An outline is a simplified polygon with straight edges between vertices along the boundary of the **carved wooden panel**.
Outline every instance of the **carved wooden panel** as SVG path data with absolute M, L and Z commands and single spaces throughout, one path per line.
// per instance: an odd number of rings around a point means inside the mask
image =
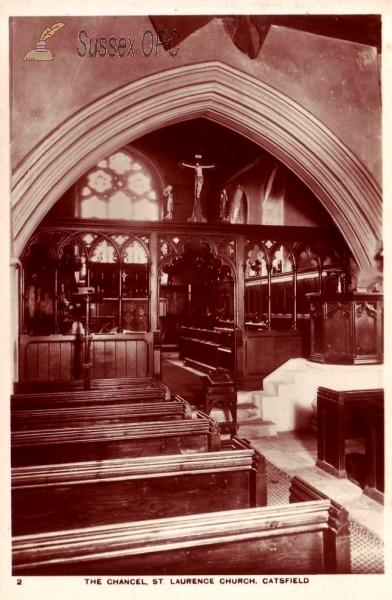
M 323 341 L 323 316 L 320 304 L 315 303 L 315 304 L 312 303 L 310 308 L 311 322 L 311 354 L 316 355 L 322 355 L 324 350 Z
M 379 317 L 377 313 L 377 308 L 375 303 L 369 303 L 356 303 L 355 308 L 355 354 L 359 356 L 363 356 L 377 353 L 377 332 L 379 325 Z
M 326 339 L 326 356 L 333 357 L 341 357 L 350 356 L 352 352 L 351 339 L 352 339 L 351 330 L 351 319 L 350 304 L 334 303 L 328 305 L 326 316 Z

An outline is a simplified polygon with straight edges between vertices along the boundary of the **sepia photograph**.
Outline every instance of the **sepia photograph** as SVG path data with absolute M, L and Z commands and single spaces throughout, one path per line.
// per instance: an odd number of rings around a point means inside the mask
M 370 599 L 377 581 L 379 599 L 388 598 L 387 516 L 388 506 L 384 397 L 388 343 L 384 298 L 384 245 L 390 247 L 382 207 L 389 173 L 385 147 L 389 121 L 387 96 L 390 58 L 390 2 L 326 3 L 315 10 L 305 3 L 195 2 L 186 7 L 160 2 L 134 5 L 118 0 L 111 6 L 19 2 L 1 9 L 4 123 L 2 212 L 4 293 L 2 359 L 2 489 L 7 508 L 2 517 L 1 579 L 14 598 L 86 597 L 239 596 L 314 595 L 324 586 Z

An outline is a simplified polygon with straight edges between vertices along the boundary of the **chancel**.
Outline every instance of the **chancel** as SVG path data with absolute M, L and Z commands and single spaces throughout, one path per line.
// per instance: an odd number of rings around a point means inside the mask
M 383 251 L 382 234 L 380 59 L 380 15 L 195 17 L 167 17 L 101 17 L 69 17 L 52 42 L 54 60 L 45 64 L 45 82 L 24 56 L 19 40 L 35 37 L 36 18 L 15 17 L 10 20 L 13 83 L 11 92 L 12 174 L 12 336 L 11 421 L 12 571 L 13 575 L 173 576 L 175 584 L 222 575 L 221 584 L 253 583 L 253 577 L 282 575 L 285 582 L 313 574 L 383 573 L 384 429 Z M 133 35 L 132 70 L 119 53 L 90 61 L 71 51 L 83 29 L 94 39 Z M 147 30 L 157 42 L 152 58 L 139 48 Z M 169 46 L 161 37 L 164 30 L 179 33 Z M 37 112 L 46 81 L 45 103 L 51 110 Z

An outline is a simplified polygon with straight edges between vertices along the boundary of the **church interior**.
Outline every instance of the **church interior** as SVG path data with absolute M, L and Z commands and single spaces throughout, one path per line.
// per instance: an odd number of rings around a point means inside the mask
M 384 573 L 384 386 L 381 101 L 381 17 L 377 15 L 321 16 L 243 16 L 57 17 L 64 24 L 47 42 L 54 60 L 22 60 L 28 49 L 14 40 L 31 40 L 46 26 L 41 17 L 10 19 L 12 175 L 11 326 L 12 375 L 10 380 L 12 575 L 369 574 Z M 121 40 L 135 40 L 129 58 L 121 54 Z M 116 54 L 104 45 L 111 38 Z

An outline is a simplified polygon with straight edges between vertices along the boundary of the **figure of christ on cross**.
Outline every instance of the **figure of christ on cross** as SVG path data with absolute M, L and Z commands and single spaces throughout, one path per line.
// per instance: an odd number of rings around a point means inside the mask
M 209 165 L 200 165 L 198 161 L 193 165 L 188 164 L 182 161 L 182 166 L 194 169 L 195 173 L 195 198 L 199 199 L 201 192 L 203 184 L 203 169 L 210 169 L 215 168 L 215 164 Z

